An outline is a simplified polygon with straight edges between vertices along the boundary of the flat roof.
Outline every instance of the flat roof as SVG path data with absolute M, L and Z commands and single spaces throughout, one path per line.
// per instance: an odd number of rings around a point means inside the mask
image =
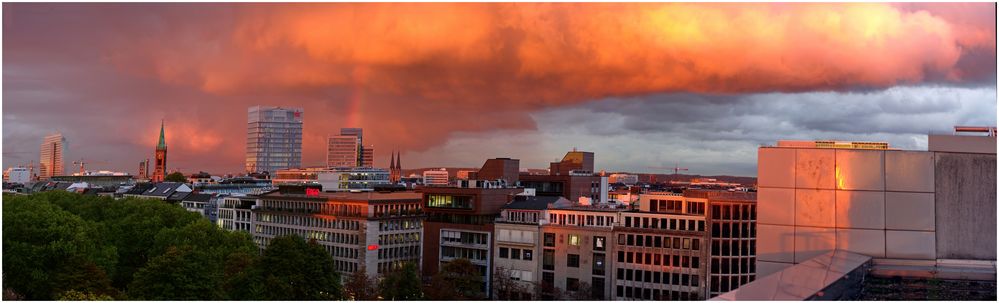
M 363 201 L 367 202 L 374 201 L 388 201 L 411 200 L 422 200 L 422 194 L 414 191 L 382 192 L 321 192 L 317 195 L 309 196 L 302 194 L 287 194 L 275 191 L 263 194 L 259 197 L 280 197 L 295 198 L 322 199 L 338 201 Z

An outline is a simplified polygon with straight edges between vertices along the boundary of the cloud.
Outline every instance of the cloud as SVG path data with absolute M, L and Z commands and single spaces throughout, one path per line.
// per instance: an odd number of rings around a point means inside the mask
M 124 169 L 151 155 L 159 120 L 166 119 L 172 166 L 234 172 L 243 167 L 245 108 L 256 104 L 305 107 L 304 164 L 322 164 L 325 136 L 342 127 L 361 126 L 380 156 L 395 148 L 417 153 L 445 145 L 457 135 L 533 131 L 543 122 L 531 113 L 552 109 L 570 109 L 595 99 L 650 95 L 674 92 L 735 95 L 774 92 L 841 91 L 875 91 L 899 85 L 980 86 L 995 79 L 995 63 L 994 6 L 985 4 L 951 5 L 827 4 L 530 4 L 473 3 L 455 4 L 4 4 L 4 144 L 33 147 L 48 130 L 63 130 L 71 140 L 89 146 L 76 149 L 82 157 L 113 155 Z M 387 157 L 377 156 L 376 163 L 387 163 Z M 815 127 L 836 123 L 815 121 Z

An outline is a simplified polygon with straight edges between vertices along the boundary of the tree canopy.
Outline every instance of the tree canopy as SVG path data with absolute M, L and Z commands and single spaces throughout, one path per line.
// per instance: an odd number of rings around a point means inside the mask
M 188 182 L 186 177 L 183 173 L 179 172 L 174 172 L 165 176 L 164 179 L 165 182 L 179 182 L 184 183 Z
M 4 297 L 31 300 L 91 300 L 114 299 L 147 300 L 321 300 L 342 298 L 342 290 L 331 256 L 319 246 L 295 236 L 279 237 L 261 254 L 248 233 L 222 230 L 200 215 L 160 200 L 129 198 L 117 200 L 107 197 L 86 196 L 68 192 L 52 191 L 30 195 L 3 195 L 3 269 Z

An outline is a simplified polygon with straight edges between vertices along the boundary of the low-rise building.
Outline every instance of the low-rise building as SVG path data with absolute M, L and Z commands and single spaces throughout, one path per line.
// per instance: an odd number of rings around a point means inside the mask
M 422 175 L 423 177 L 423 186 L 447 186 L 449 183 L 449 172 L 444 168 L 424 171 Z
M 292 169 L 279 170 L 272 180 L 274 185 L 287 184 L 318 184 L 322 185 L 322 191 L 328 192 L 343 191 L 372 191 L 374 187 L 391 184 L 389 180 L 389 171 L 385 169 L 364 167 L 339 167 L 337 168 L 314 168 Z

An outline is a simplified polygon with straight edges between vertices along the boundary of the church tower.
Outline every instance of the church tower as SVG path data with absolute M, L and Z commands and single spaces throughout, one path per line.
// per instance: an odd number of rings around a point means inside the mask
M 401 155 L 397 152 L 392 153 L 392 158 L 390 166 L 390 182 L 395 183 L 399 182 L 401 179 Z
M 155 165 L 153 174 L 151 180 L 153 182 L 163 182 L 165 178 L 166 171 L 167 155 L 167 146 L 165 142 L 165 135 L 163 122 L 161 120 L 161 129 L 158 143 L 156 147 L 155 154 Z

